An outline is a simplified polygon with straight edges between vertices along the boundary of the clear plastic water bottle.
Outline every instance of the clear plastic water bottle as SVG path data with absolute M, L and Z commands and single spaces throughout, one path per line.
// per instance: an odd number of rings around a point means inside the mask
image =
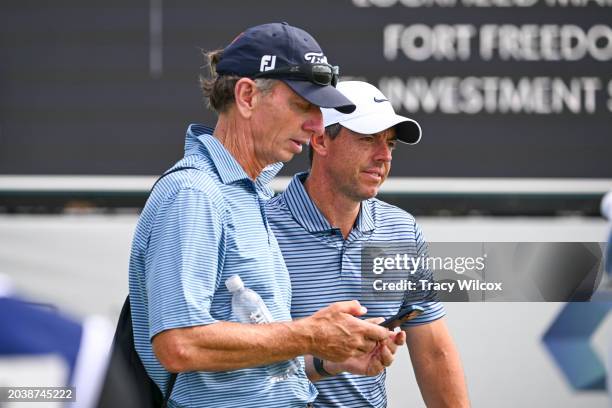
M 232 293 L 232 310 L 235 317 L 242 323 L 247 323 L 260 324 L 273 322 L 274 320 L 269 310 L 260 296 L 254 291 L 245 287 L 243 282 L 239 275 L 233 275 L 225 281 L 227 289 Z M 267 370 L 272 382 L 276 382 L 285 380 L 299 371 L 300 363 L 297 358 L 265 366 Z

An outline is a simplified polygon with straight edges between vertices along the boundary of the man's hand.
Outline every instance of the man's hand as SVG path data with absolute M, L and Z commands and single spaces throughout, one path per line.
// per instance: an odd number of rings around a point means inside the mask
M 295 322 L 305 335 L 309 337 L 311 354 L 326 360 L 334 362 L 340 362 L 356 356 L 365 355 L 375 350 L 377 343 L 389 338 L 389 330 L 372 322 L 361 320 L 356 317 L 366 313 L 366 309 L 360 305 L 357 300 L 344 302 L 338 302 L 318 311 L 313 315 Z M 387 352 L 384 352 L 385 360 L 388 356 Z
M 386 339 L 389 335 L 389 331 L 381 326 L 356 318 L 366 312 L 357 301 L 350 301 L 333 304 L 304 319 L 286 322 L 277 322 L 266 324 L 247 324 L 231 322 L 219 322 L 203 326 L 197 326 L 165 330 L 154 336 L 152 340 L 155 355 L 164 367 L 170 372 L 201 371 L 225 371 L 270 364 L 290 359 L 299 355 L 314 355 L 330 361 L 343 361 L 349 358 L 371 352 L 379 341 Z
M 393 362 L 398 346 L 404 345 L 406 340 L 406 334 L 402 331 L 396 332 L 389 332 L 389 337 L 385 340 L 381 342 L 369 353 L 359 356 L 350 358 L 341 363 L 329 362 L 325 362 L 324 367 L 331 374 L 336 374 L 347 371 L 351 373 L 359 375 L 374 376 L 380 374 L 385 368 L 390 366 Z M 381 323 L 384 319 L 377 319 Z

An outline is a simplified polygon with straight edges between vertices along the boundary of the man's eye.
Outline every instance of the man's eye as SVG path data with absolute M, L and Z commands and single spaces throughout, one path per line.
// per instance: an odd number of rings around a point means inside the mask
M 295 106 L 299 109 L 304 111 L 308 111 L 311 107 L 313 105 L 309 102 L 303 99 L 297 99 L 293 101 Z

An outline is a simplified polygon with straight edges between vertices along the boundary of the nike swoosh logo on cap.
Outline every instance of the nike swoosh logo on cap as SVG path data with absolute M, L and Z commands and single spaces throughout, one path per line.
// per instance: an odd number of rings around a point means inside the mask
M 379 99 L 375 97 L 374 98 L 374 102 L 379 103 L 385 102 L 389 100 L 387 99 Z

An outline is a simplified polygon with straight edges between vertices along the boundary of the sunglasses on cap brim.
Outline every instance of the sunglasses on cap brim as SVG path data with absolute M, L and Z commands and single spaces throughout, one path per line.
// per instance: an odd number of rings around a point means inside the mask
M 321 63 L 315 64 L 303 64 L 269 70 L 258 73 L 253 76 L 253 78 L 274 78 L 297 79 L 305 79 L 315 84 L 322 86 L 326 86 L 330 85 L 334 87 L 337 85 L 339 76 L 339 67 Z

